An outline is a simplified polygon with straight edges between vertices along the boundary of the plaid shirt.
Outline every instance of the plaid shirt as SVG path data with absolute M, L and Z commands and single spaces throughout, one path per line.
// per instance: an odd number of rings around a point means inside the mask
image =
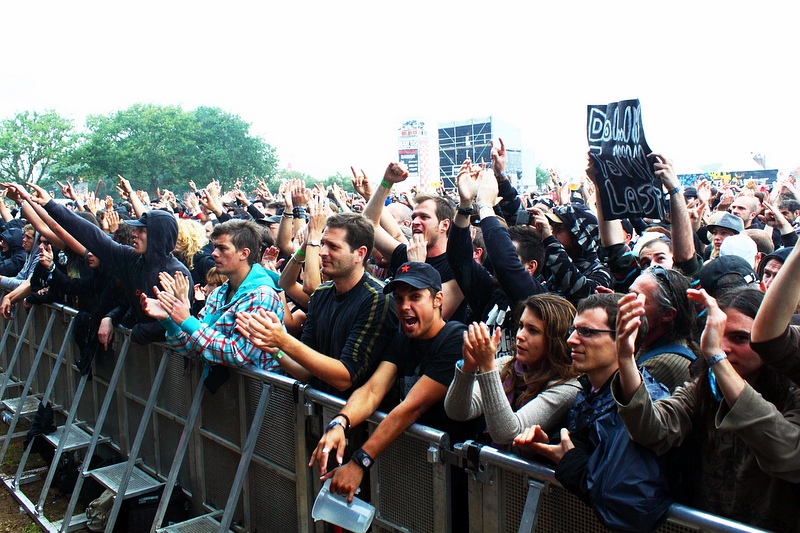
M 182 322 L 179 326 L 170 319 L 162 321 L 167 331 L 166 341 L 176 352 L 192 357 L 200 355 L 210 363 L 241 367 L 248 366 L 269 370 L 277 366 L 277 362 L 266 352 L 261 351 L 242 335 L 235 331 L 235 315 L 241 311 L 253 313 L 260 309 L 273 312 L 283 321 L 284 308 L 277 292 L 260 279 L 260 272 L 251 272 L 229 302 L 225 304 L 225 298 L 228 288 L 228 281 L 212 292 L 198 318 L 190 317 Z M 254 286 L 254 281 L 262 283 Z

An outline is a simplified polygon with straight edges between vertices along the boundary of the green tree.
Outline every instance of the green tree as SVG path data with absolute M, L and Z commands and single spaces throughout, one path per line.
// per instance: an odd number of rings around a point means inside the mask
M 226 187 L 231 187 L 237 178 L 243 180 L 242 190 L 251 190 L 256 188 L 258 179 L 269 179 L 276 174 L 277 161 L 275 150 L 260 138 L 249 135 L 250 125 L 237 116 L 229 114 L 217 108 L 199 107 L 193 112 L 197 125 L 195 141 L 201 153 L 202 166 L 198 170 L 198 176 L 204 183 L 216 178 Z
M 548 171 L 540 166 L 536 166 L 536 184 L 539 189 L 547 188 L 547 186 L 550 181 L 550 175 Z
M 134 187 L 153 193 L 158 187 L 179 191 L 187 191 L 189 179 L 201 186 L 216 178 L 226 188 L 232 187 L 236 179 L 244 179 L 245 187 L 254 188 L 258 179 L 264 179 L 274 175 L 277 162 L 273 148 L 260 138 L 249 135 L 249 125 L 237 116 L 226 113 L 216 108 L 201 107 L 190 113 L 177 106 L 162 106 L 137 104 L 125 110 L 107 115 L 88 116 L 86 142 L 74 152 L 69 168 L 78 170 L 90 182 L 121 174 L 130 180 Z
M 25 111 L 0 122 L 0 178 L 4 181 L 36 183 L 52 169 L 76 144 L 78 140 L 72 121 L 60 116 L 52 110 L 42 114 Z
M 338 172 L 334 175 L 330 176 L 322 181 L 326 188 L 334 184 L 338 185 L 347 192 L 354 193 L 355 191 L 352 182 L 352 176 L 344 175 Z

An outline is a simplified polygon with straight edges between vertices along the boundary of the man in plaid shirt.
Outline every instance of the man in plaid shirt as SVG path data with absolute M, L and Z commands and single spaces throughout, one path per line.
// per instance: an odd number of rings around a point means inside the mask
M 261 245 L 261 228 L 253 222 L 235 219 L 217 225 L 210 236 L 214 249 L 212 255 L 218 273 L 228 276 L 228 281 L 211 293 L 204 308 L 196 319 L 190 315 L 188 301 L 181 297 L 183 285 L 189 283 L 182 275 L 178 275 L 172 280 L 167 276 L 162 276 L 162 290 L 154 289 L 158 299 L 142 297 L 142 307 L 148 315 L 159 320 L 167 332 L 167 342 L 179 353 L 191 356 L 200 356 L 207 362 L 231 366 L 249 366 L 267 370 L 277 365 L 269 353 L 256 348 L 243 334 L 234 334 L 237 312 L 256 313 L 260 310 L 272 312 L 282 320 L 284 309 L 273 283 L 266 270 L 257 262 Z

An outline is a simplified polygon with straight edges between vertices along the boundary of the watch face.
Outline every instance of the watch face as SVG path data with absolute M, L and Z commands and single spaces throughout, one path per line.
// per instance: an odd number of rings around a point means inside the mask
M 366 452 L 360 449 L 354 452 L 352 457 L 360 466 L 366 470 L 370 469 L 373 463 L 373 461 Z

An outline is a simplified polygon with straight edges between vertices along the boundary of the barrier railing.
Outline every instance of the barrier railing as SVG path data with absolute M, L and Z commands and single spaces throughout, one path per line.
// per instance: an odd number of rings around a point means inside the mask
M 180 443 L 201 378 L 202 365 L 171 352 L 167 356 L 163 383 L 151 407 L 147 402 L 166 346 L 158 345 L 140 346 L 130 343 L 126 331 L 117 330 L 113 347 L 127 349 L 127 356 L 95 360 L 93 376 L 76 407 L 75 424 L 93 432 L 106 396 L 111 394 L 101 434 L 112 442 L 97 448 L 102 456 L 114 451 L 126 458 L 139 443 L 140 468 L 163 483 L 170 479 L 190 495 L 195 515 L 225 510 L 233 488 L 241 492 L 229 516 L 232 531 L 321 532 L 324 528 L 310 519 L 312 503 L 320 484 L 317 475 L 305 465 L 323 427 L 345 402 L 280 374 L 233 368 L 228 381 L 215 394 L 203 393 L 196 424 L 186 432 L 185 457 L 175 458 Z M 489 447 L 457 442 L 452 448 L 447 434 L 425 426 L 413 425 L 380 456 L 370 474 L 370 496 L 377 510 L 372 530 L 378 532 L 412 531 L 427 532 L 452 531 L 451 514 L 466 513 L 460 502 L 452 502 L 452 468 L 465 468 L 468 475 L 470 532 L 486 531 L 605 531 L 587 506 L 557 484 L 550 468 Z M 40 392 L 53 382 L 51 396 L 61 424 L 70 410 L 80 374 L 73 362 L 77 351 L 70 341 L 61 372 L 50 380 L 74 310 L 61 306 L 40 306 L 28 313 L 20 309 L 13 320 L 1 321 L 0 365 L 9 382 L 5 398 L 16 398 L 21 388 L 10 383 L 27 383 L 32 393 Z M 691 531 L 752 532 L 754 528 L 675 504 L 661 532 L 680 533 Z M 60 531 L 62 518 L 34 505 L 37 495 L 25 494 L 25 476 L 3 476 L 7 488 L 46 531 Z M 239 468 L 251 426 L 258 428 L 247 469 Z M 270 389 L 269 402 L 260 428 L 252 423 L 266 386 Z M 149 406 L 152 412 L 140 443 L 133 438 Z M 386 414 L 376 412 L 370 419 L 366 433 L 372 432 Z M 116 386 L 111 379 L 118 362 L 121 376 Z M 10 358 L 17 353 L 14 368 L 9 368 Z M 83 518 L 77 514 L 71 520 L 75 526 Z M 53 331 L 42 335 L 49 322 Z M 41 354 L 38 365 L 33 365 L 37 352 Z

